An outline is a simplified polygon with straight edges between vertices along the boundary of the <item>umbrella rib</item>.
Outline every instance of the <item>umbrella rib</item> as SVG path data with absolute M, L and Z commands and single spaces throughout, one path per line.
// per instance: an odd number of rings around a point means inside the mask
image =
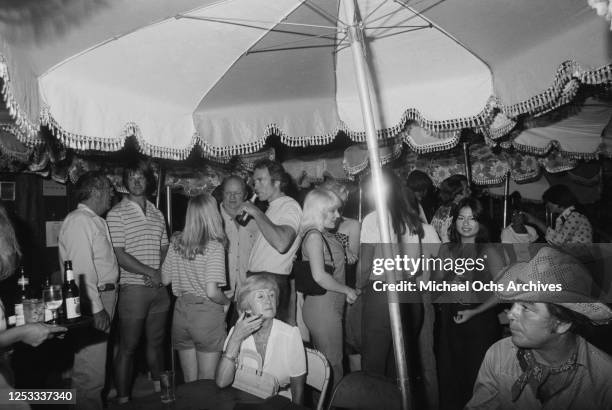
M 319 35 L 310 37 L 306 39 L 302 39 L 286 42 L 281 43 L 266 47 L 254 50 L 249 50 L 246 54 L 270 51 L 288 50 L 293 48 L 289 47 L 284 47 L 292 44 L 300 43 L 315 38 L 322 38 L 332 40 L 334 41 L 334 44 L 324 45 L 317 45 L 297 47 L 294 49 L 310 48 L 314 48 L 336 46 L 335 41 L 337 39 L 328 37 L 328 33 L 324 35 Z M 283 47 L 285 48 L 279 48 Z
M 425 26 L 418 28 L 414 28 L 408 29 L 393 33 L 389 33 L 387 34 L 374 37 L 370 37 L 369 36 L 368 41 L 374 41 L 394 36 L 419 30 L 427 28 L 429 28 L 429 26 Z
M 415 29 L 428 28 L 433 28 L 433 24 L 429 23 L 431 24 L 425 25 L 407 25 L 387 26 L 386 26 L 365 27 L 364 30 L 384 29 L 388 29 L 411 28 Z
M 278 22 L 272 21 L 252 20 L 248 19 L 239 19 L 235 18 L 231 19 L 227 18 L 226 19 L 220 18 L 204 17 L 200 16 L 178 15 L 175 17 L 178 19 L 182 18 L 212 22 L 234 24 L 239 25 L 243 25 L 247 27 L 269 30 L 267 27 L 261 27 L 252 25 L 246 23 L 250 23 L 254 24 L 258 23 L 263 24 L 286 25 L 303 27 L 327 29 L 336 31 L 337 27 L 299 23 L 286 22 L 282 21 Z

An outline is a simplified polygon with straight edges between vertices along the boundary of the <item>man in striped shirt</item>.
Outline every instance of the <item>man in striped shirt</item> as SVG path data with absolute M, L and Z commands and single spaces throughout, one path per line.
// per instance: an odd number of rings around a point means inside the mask
M 159 377 L 164 362 L 163 345 L 165 326 L 170 305 L 170 299 L 166 288 L 162 285 L 160 269 L 168 249 L 168 240 L 164 216 L 146 197 L 149 171 L 140 165 L 124 169 L 123 182 L 129 194 L 108 213 L 107 220 L 114 248 L 120 267 L 120 286 L 118 307 L 119 323 L 119 350 L 115 366 L 115 375 L 119 404 L 129 401 L 129 390 L 132 379 L 134 353 L 144 330 L 146 333 L 146 357 L 156 391 L 159 391 Z

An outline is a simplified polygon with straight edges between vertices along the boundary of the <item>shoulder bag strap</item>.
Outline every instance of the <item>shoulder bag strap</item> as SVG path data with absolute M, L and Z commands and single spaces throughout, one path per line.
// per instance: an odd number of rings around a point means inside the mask
M 304 233 L 302 237 L 302 241 L 303 240 L 310 234 L 310 232 L 314 231 L 318 232 L 321 236 L 324 243 L 327 249 L 331 259 L 332 264 L 335 268 L 335 263 L 331 249 L 327 241 L 322 232 L 315 228 L 312 228 Z

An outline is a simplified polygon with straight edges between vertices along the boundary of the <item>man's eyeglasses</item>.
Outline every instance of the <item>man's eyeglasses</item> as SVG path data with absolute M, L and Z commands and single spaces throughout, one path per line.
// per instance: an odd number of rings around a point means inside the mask
M 224 192 L 223 196 L 224 195 L 226 197 L 232 197 L 237 198 L 235 197 L 241 198 L 245 195 L 244 194 L 243 192 Z

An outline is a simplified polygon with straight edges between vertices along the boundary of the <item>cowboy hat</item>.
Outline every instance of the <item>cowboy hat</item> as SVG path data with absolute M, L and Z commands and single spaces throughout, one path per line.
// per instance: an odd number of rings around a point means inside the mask
M 538 252 L 529 262 L 516 263 L 507 269 L 501 276 L 498 289 L 497 293 L 500 298 L 507 301 L 545 302 L 560 305 L 585 316 L 592 321 L 599 324 L 609 322 L 612 318 L 612 311 L 609 307 L 592 296 L 600 294 L 592 279 L 590 272 L 574 257 L 551 247 L 543 247 Z

